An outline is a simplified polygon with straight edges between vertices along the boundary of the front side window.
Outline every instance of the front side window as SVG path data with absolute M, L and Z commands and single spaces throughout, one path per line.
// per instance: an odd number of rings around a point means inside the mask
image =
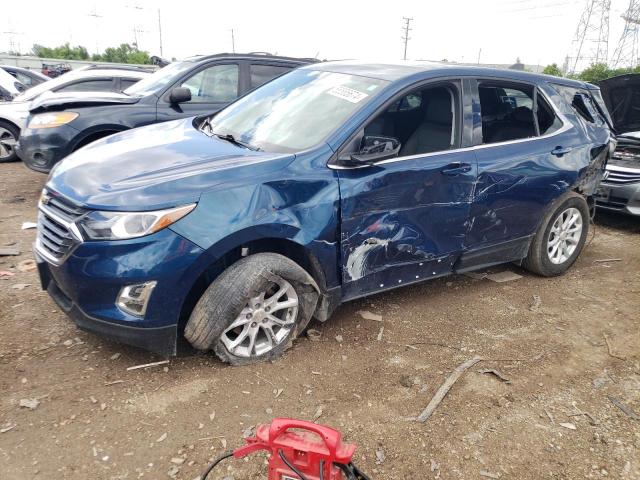
M 441 85 L 418 89 L 393 102 L 390 107 L 375 117 L 364 129 L 360 145 L 355 146 L 359 152 L 366 152 L 382 142 L 388 142 L 392 145 L 400 145 L 399 156 L 409 156 L 448 150 L 458 146 L 456 131 L 456 106 L 458 102 L 458 90 L 453 84 Z
M 255 90 L 221 111 L 211 119 L 211 125 L 203 132 L 221 135 L 233 135 L 234 138 L 261 150 L 273 152 L 293 152 L 307 149 L 317 145 L 331 133 L 340 127 L 353 113 L 371 100 L 388 82 L 384 80 L 354 75 L 305 69 L 290 72 Z
M 188 88 L 191 92 L 192 97 L 191 102 L 198 103 L 227 103 L 232 101 L 238 97 L 238 88 L 239 68 L 237 64 L 228 64 L 226 65 L 216 65 L 200 71 L 181 84 L 180 86 Z
M 112 90 L 113 84 L 112 79 L 98 79 L 92 80 L 79 82 L 67 85 L 55 91 L 59 92 L 89 92 L 108 91 Z
M 271 65 L 252 64 L 250 67 L 250 88 L 253 89 L 291 70 L 291 67 Z

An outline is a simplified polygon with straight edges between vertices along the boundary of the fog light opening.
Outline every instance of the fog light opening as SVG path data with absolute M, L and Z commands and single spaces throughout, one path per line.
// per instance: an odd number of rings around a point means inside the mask
M 142 317 L 145 315 L 147 307 L 151 294 L 157 283 L 156 281 L 150 281 L 145 283 L 125 286 L 120 290 L 116 304 L 123 311 L 132 315 Z

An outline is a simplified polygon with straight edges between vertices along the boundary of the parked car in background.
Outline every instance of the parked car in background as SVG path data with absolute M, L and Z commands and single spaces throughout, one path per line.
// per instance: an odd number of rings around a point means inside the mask
M 50 78 L 36 71 L 20 67 L 7 65 L 0 65 L 0 69 L 2 69 L 11 75 L 23 85 L 28 89 L 49 80 Z
M 561 275 L 575 262 L 586 241 L 593 199 L 615 140 L 599 109 L 597 87 L 576 81 L 515 71 L 431 64 L 366 64 L 355 62 L 329 62 L 301 67 L 262 86 L 215 114 L 143 127 L 102 139 L 70 155 L 53 169 L 41 197 L 35 251 L 43 286 L 81 328 L 164 354 L 175 354 L 182 337 L 199 350 L 213 350 L 222 360 L 235 364 L 272 359 L 280 355 L 305 328 L 312 317 L 324 322 L 342 302 L 430 279 L 513 261 L 542 276 Z M 200 84 L 192 79 L 167 84 L 167 89 Z M 33 117 L 32 121 L 46 126 L 52 119 Z
M 0 103 L 0 163 L 18 160 L 16 149 L 16 144 L 29 114 L 30 102 L 35 98 L 48 92 L 56 92 L 60 94 L 73 96 L 85 92 L 98 92 L 103 91 L 118 92 L 133 85 L 150 74 L 143 71 L 132 71 L 120 69 L 100 69 L 94 70 L 74 71 L 35 86 L 18 95 L 10 102 Z
M 12 100 L 22 92 L 26 90 L 26 87 L 20 83 L 17 79 L 2 69 L 0 69 L 0 102 L 8 102 Z
M 46 173 L 60 160 L 79 148 L 100 138 L 136 127 L 186 117 L 216 112 L 246 92 L 286 72 L 316 60 L 253 54 L 220 54 L 207 56 L 199 56 L 172 63 L 120 94 L 55 95 L 39 99 L 31 105 L 32 117 L 22 135 L 19 145 L 19 154 L 27 166 L 34 170 Z
M 617 132 L 617 147 L 607 166 L 607 171 L 596 198 L 598 206 L 603 209 L 640 216 L 640 74 L 629 74 L 611 78 L 600 82 L 602 96 L 611 116 L 611 120 Z

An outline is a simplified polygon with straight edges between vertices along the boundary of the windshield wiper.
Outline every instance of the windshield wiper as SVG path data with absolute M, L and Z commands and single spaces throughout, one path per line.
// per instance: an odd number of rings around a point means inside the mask
M 223 134 L 212 132 L 212 134 L 221 139 L 253 151 L 259 151 L 260 148 L 241 141 L 237 139 L 231 134 Z M 211 128 L 209 124 L 209 129 Z

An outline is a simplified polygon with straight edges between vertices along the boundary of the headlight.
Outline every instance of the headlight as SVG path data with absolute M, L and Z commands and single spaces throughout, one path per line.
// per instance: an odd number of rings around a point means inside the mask
M 37 114 L 31 117 L 31 120 L 29 121 L 28 128 L 36 129 L 47 128 L 52 128 L 67 124 L 77 118 L 79 114 L 75 112 L 68 112 L 56 112 Z
M 88 213 L 76 222 L 85 237 L 92 240 L 114 240 L 127 239 L 144 236 L 158 231 L 174 223 L 185 216 L 195 208 L 196 203 L 170 209 L 146 212 L 118 212 L 96 211 Z

